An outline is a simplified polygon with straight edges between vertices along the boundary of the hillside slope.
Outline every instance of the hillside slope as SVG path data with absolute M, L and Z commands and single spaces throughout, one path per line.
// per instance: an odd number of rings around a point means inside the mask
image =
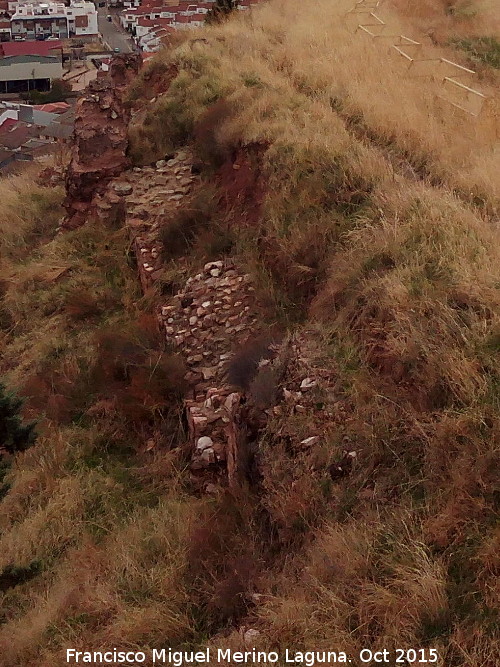
M 142 70 L 127 92 L 131 115 L 129 154 L 136 167 L 118 180 L 125 195 L 121 219 L 105 214 L 66 234 L 55 235 L 62 192 L 13 180 L 5 221 L 17 210 L 24 223 L 4 226 L 2 292 L 3 377 L 27 399 L 25 415 L 41 417 L 38 444 L 7 463 L 0 508 L 0 650 L 5 667 L 46 667 L 66 664 L 64 650 L 144 650 L 167 647 L 183 650 L 228 648 L 278 651 L 283 666 L 285 651 L 345 651 L 357 667 L 362 649 L 390 651 L 393 666 L 397 649 L 423 651 L 399 664 L 493 667 L 500 663 L 499 593 L 500 347 L 500 278 L 497 74 L 487 65 L 475 84 L 490 98 L 477 119 L 443 101 L 440 79 L 412 78 L 396 54 L 356 29 L 357 20 L 345 15 L 353 2 L 273 0 L 252 13 L 180 38 Z M 235 333 L 228 377 L 243 397 L 242 428 L 251 446 L 251 465 L 237 485 L 227 486 L 222 465 L 193 470 L 184 406 L 200 394 L 190 374 L 228 340 L 211 339 L 196 323 L 211 304 L 191 310 L 200 283 L 216 292 L 218 334 L 228 326 L 223 312 L 246 304 L 229 296 L 240 276 L 260 308 L 246 346 Z M 396 32 L 417 38 L 428 17 L 395 0 L 379 11 Z M 429 54 L 469 64 L 466 56 L 444 40 L 425 43 Z M 139 288 L 131 247 L 137 248 L 144 293 Z M 185 341 L 196 324 L 197 355 Z M 20 210 L 23 190 L 30 191 L 30 208 Z M 153 312 L 160 314 L 162 337 L 158 336 Z M 204 379 L 219 381 L 216 369 Z

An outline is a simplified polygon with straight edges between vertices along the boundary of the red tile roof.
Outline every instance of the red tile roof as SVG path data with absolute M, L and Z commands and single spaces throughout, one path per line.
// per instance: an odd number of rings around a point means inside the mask
M 33 108 L 42 111 L 50 113 L 63 113 L 67 111 L 70 107 L 69 103 L 63 102 L 59 102 L 55 103 L 50 103 L 39 105 L 34 105 Z
M 137 22 L 138 26 L 145 27 L 151 27 L 155 25 L 155 20 L 152 20 L 147 18 L 143 16 L 142 16 L 140 17 L 139 17 Z
M 48 40 L 46 41 L 34 41 L 12 42 L 6 42 L 0 43 L 0 56 L 3 57 L 25 55 L 38 55 L 43 56 L 58 55 L 54 49 L 60 49 L 63 43 L 59 40 Z
M 0 134 L 0 144 L 8 148 L 13 149 L 18 148 L 24 144 L 30 137 L 36 135 L 36 131 L 23 122 L 19 122 L 7 132 Z
M 2 134 L 8 132 L 13 126 L 17 124 L 17 120 L 13 118 L 6 118 L 0 126 L 0 134 Z

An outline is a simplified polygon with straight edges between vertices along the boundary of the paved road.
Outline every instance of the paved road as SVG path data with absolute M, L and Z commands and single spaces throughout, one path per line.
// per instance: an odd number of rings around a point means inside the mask
M 111 49 L 119 48 L 121 52 L 127 53 L 132 51 L 132 43 L 129 35 L 117 25 L 117 18 L 112 22 L 107 21 L 107 15 L 109 11 L 106 7 L 98 8 L 98 23 L 99 31 L 102 36 L 104 41 L 108 44 Z

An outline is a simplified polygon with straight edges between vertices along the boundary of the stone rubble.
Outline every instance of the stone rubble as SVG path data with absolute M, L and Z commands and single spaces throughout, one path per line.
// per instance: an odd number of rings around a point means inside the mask
M 218 475 L 227 471 L 228 485 L 239 485 L 246 471 L 246 417 L 248 410 L 247 396 L 227 382 L 227 368 L 233 355 L 250 339 L 262 332 L 262 309 L 257 301 L 251 277 L 230 260 L 213 260 L 186 281 L 184 288 L 159 306 L 158 318 L 167 340 L 183 355 L 188 368 L 185 378 L 191 388 L 191 395 L 184 400 L 192 455 L 191 468 L 195 475 L 208 470 Z M 199 174 L 193 168 L 193 157 L 187 149 L 159 160 L 152 166 L 138 167 L 120 174 L 96 200 L 97 209 L 103 220 L 109 219 L 113 212 L 122 207 L 136 257 L 141 284 L 145 293 L 163 275 L 162 246 L 158 235 L 166 218 L 182 205 L 199 182 Z M 280 378 L 280 395 L 282 402 L 266 410 L 263 417 L 282 417 L 281 434 L 293 441 L 297 450 L 306 452 L 324 440 L 330 427 L 342 417 L 342 405 L 332 394 L 331 371 L 322 370 L 309 361 L 313 355 L 309 347 L 312 337 L 311 332 L 303 332 L 276 350 L 274 360 L 262 359 L 259 368 L 285 360 Z M 312 432 L 301 438 L 292 432 L 288 433 L 286 414 L 311 414 Z M 325 409 L 317 410 L 318 396 L 326 394 Z M 204 490 L 208 493 L 216 493 L 216 487 L 210 482 Z
M 94 208 L 94 197 L 106 188 L 112 178 L 119 176 L 129 165 L 129 160 L 126 154 L 128 143 L 128 126 L 130 111 L 124 103 L 124 97 L 127 86 L 139 71 L 140 59 L 136 54 L 120 54 L 113 58 L 108 77 L 91 82 L 83 95 L 77 100 L 71 160 L 65 173 L 66 197 L 64 204 L 67 214 L 62 224 L 63 228 L 70 229 L 75 228 L 85 223 Z
M 65 174 L 67 216 L 61 227 L 72 228 L 84 223 L 93 213 L 104 222 L 125 226 L 129 231 L 142 287 L 145 293 L 164 276 L 160 233 L 165 220 L 184 204 L 199 182 L 201 167 L 195 163 L 190 149 L 180 150 L 148 166 L 131 168 L 126 154 L 129 111 L 123 101 L 127 85 L 139 67 L 137 55 L 123 55 L 113 59 L 109 78 L 92 83 L 77 104 L 72 160 Z M 167 339 L 184 355 L 188 370 L 185 377 L 193 393 L 185 402 L 192 456 L 192 471 L 211 469 L 226 471 L 230 486 L 240 484 L 246 463 L 246 419 L 252 408 L 252 400 L 227 382 L 227 369 L 232 357 L 248 341 L 262 332 L 262 309 L 257 302 L 251 277 L 232 261 L 214 259 L 186 281 L 185 287 L 160 307 L 158 317 Z M 288 368 L 288 341 L 276 349 L 274 359 L 260 359 L 259 370 L 277 362 L 279 391 L 276 404 L 263 411 L 264 418 L 284 416 L 282 430 L 285 434 L 287 413 L 309 413 L 318 419 L 314 432 L 300 440 L 295 432 L 287 435 L 299 449 L 307 451 L 320 442 L 331 424 L 336 422 L 343 409 L 341 403 L 328 396 L 320 416 L 316 410 L 319 392 L 328 393 L 331 380 L 328 373 L 307 362 L 307 331 L 292 342 L 292 362 Z M 357 453 L 348 450 L 341 462 L 330 468 L 332 478 L 346 473 Z M 45 174 L 55 185 L 60 181 L 62 174 L 54 169 Z M 147 440 L 146 451 L 154 450 L 155 440 Z M 217 488 L 211 483 L 206 486 L 206 492 L 215 493 Z
M 166 217 L 182 205 L 182 200 L 188 197 L 199 181 L 199 175 L 192 174 L 193 157 L 188 150 L 178 152 L 167 160 L 158 160 L 154 166 L 137 167 L 123 173 L 101 195 L 97 195 L 95 201 L 99 217 L 105 221 L 121 206 L 125 208 L 125 223 L 130 231 L 133 247 L 137 260 L 139 275 L 142 287 L 145 292 L 163 275 L 163 265 L 161 255 L 162 247 L 157 235 Z
M 234 351 L 259 330 L 259 309 L 250 277 L 229 261 L 216 260 L 205 265 L 200 272 L 188 279 L 184 288 L 159 309 L 159 319 L 167 338 L 183 355 L 189 369 L 185 377 L 192 389 L 192 395 L 184 401 L 193 455 L 191 468 L 194 472 L 208 468 L 227 470 L 229 484 L 237 484 L 244 464 L 241 453 L 244 436 L 239 424 L 239 416 L 243 395 L 226 382 L 226 369 Z M 103 221 L 109 219 L 118 206 L 125 207 L 125 225 L 129 229 L 143 291 L 147 291 L 163 274 L 162 247 L 158 236 L 165 218 L 176 210 L 190 194 L 199 181 L 199 174 L 193 168 L 193 156 L 188 150 L 182 150 L 155 163 L 154 167 L 148 166 L 123 172 L 107 189 L 103 194 L 96 197 L 96 206 Z
M 173 303 L 162 307 L 161 315 L 167 338 L 184 353 L 189 370 L 185 377 L 193 388 L 193 398 L 186 400 L 186 411 L 191 437 L 194 444 L 193 451 L 192 470 L 198 470 L 216 464 L 227 466 L 229 484 L 236 483 L 241 474 L 239 449 L 242 435 L 238 426 L 238 418 L 243 395 L 228 383 L 226 377 L 226 368 L 234 350 L 239 348 L 259 327 L 258 309 L 250 276 L 241 272 L 231 262 L 215 261 L 206 264 L 201 272 L 187 280 L 185 288 L 173 297 Z
M 290 343 L 289 361 L 282 382 L 282 393 L 283 401 L 268 412 L 279 418 L 279 426 L 274 435 L 286 439 L 297 453 L 310 451 L 317 446 L 335 437 L 341 427 L 348 421 L 350 408 L 338 393 L 337 375 L 330 361 L 326 369 L 318 361 L 318 353 L 324 344 L 318 339 L 316 331 L 303 330 L 294 335 Z M 291 417 L 306 415 L 309 432 L 306 437 L 297 437 L 296 427 Z

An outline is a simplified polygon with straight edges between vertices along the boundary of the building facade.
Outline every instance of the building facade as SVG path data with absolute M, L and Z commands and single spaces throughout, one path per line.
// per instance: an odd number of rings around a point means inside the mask
M 33 5 L 35 4 L 19 4 L 11 18 L 12 39 L 26 39 L 30 40 L 42 37 L 45 38 L 50 36 L 60 38 L 67 38 L 69 35 L 68 20 L 65 12 L 66 8 L 64 4 L 59 3 Z
M 30 55 L 19 55 L 0 58 L 0 93 L 15 93 L 28 92 L 32 90 L 45 91 L 50 90 L 51 84 L 54 79 L 61 78 L 63 73 L 61 58 L 54 56 Z
M 83 2 L 76 2 L 67 7 L 64 3 L 33 3 L 13 2 L 9 3 L 14 12 L 11 18 L 11 31 L 13 39 L 45 39 L 49 37 L 62 38 L 77 36 L 98 35 L 97 10 L 93 2 Z

